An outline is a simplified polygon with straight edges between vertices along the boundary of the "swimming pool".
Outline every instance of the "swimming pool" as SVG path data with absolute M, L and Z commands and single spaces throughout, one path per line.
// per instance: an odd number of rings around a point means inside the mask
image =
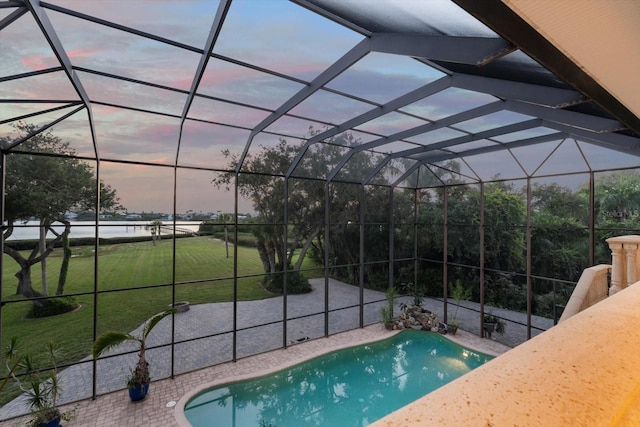
M 405 331 L 388 339 L 327 354 L 264 377 L 217 386 L 196 395 L 185 406 L 184 412 L 187 419 L 194 427 L 210 426 L 214 420 L 217 426 L 243 427 L 247 426 L 274 427 L 303 426 L 365 426 L 375 421 L 447 383 L 491 359 L 493 357 L 460 346 L 437 334 L 414 331 Z

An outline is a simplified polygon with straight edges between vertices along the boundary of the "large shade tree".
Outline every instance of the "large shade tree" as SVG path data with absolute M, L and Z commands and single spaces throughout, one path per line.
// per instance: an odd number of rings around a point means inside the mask
M 640 173 L 636 170 L 632 170 L 599 176 L 596 182 L 595 189 L 596 221 L 600 224 L 613 225 L 617 225 L 621 228 L 625 227 L 632 228 L 637 227 L 640 222 Z
M 531 217 L 532 229 L 532 258 L 533 270 L 537 276 L 541 276 L 566 280 L 577 281 L 583 269 L 587 267 L 589 250 L 588 227 L 587 229 L 589 208 L 588 195 L 583 192 L 576 192 L 569 188 L 556 183 L 546 184 L 535 183 L 532 187 Z M 538 289 L 549 291 L 552 284 L 548 283 L 546 288 Z
M 289 144 L 282 138 L 274 147 L 263 147 L 258 154 L 247 156 L 243 168 L 244 173 L 238 178 L 238 192 L 251 201 L 258 218 L 252 228 L 260 258 L 268 278 L 274 277 L 276 273 L 282 272 L 285 265 L 292 267 L 294 271 L 299 271 L 302 261 L 314 238 L 318 235 L 321 225 L 322 200 L 323 188 L 317 181 L 291 179 L 288 185 L 288 222 L 296 225 L 287 229 L 284 222 L 285 214 L 285 178 L 277 175 L 278 171 L 285 171 L 293 161 L 299 147 Z M 235 173 L 228 173 L 217 176 L 213 181 L 215 185 L 229 188 L 235 184 Z M 230 168 L 235 167 L 239 158 L 227 151 L 222 154 L 230 160 Z M 299 249 L 299 262 L 292 266 L 293 255 Z M 285 251 L 285 238 L 292 242 Z
M 594 214 L 596 227 L 596 263 L 608 263 L 611 259 L 611 251 L 606 243 L 606 239 L 615 236 L 640 234 L 640 174 L 639 169 L 599 175 L 595 181 L 595 210 Z M 586 192 L 587 188 L 581 191 Z
M 256 237 L 258 250 L 266 273 L 273 275 L 281 272 L 286 264 L 295 274 L 299 271 L 305 257 L 311 248 L 315 254 L 323 254 L 325 250 L 324 234 L 325 210 L 326 201 L 330 204 L 332 225 L 329 251 L 331 264 L 352 264 L 358 261 L 357 250 L 345 244 L 342 225 L 358 220 L 360 184 L 356 184 L 376 165 L 372 154 L 362 153 L 350 159 L 340 171 L 334 183 L 327 185 L 325 179 L 345 155 L 345 148 L 360 144 L 350 133 L 344 133 L 331 139 L 327 144 L 319 144 L 310 148 L 300 160 L 291 176 L 287 180 L 284 175 L 294 162 L 301 148 L 301 144 L 294 144 L 284 139 L 274 146 L 261 148 L 256 153 L 245 158 L 241 173 L 238 178 L 238 191 L 244 197 L 252 201 L 257 217 L 253 232 Z M 214 185 L 229 187 L 235 183 L 235 173 L 226 173 L 214 178 Z M 234 169 L 239 158 L 227 152 L 223 152 L 230 161 L 229 168 Z M 285 207 L 287 216 L 289 227 L 285 227 Z M 324 262 L 324 256 L 318 256 L 317 261 Z M 318 132 L 310 129 L 310 137 Z M 293 263 L 294 255 L 298 255 L 297 261 Z M 331 245 L 332 240 L 336 242 L 336 246 Z
M 69 248 L 69 236 L 72 224 L 65 217 L 65 213 L 71 210 L 96 211 L 98 182 L 89 163 L 75 157 L 76 152 L 68 142 L 55 135 L 51 130 L 38 133 L 36 127 L 30 124 L 20 123 L 16 128 L 23 136 L 35 135 L 6 153 L 4 214 L 6 223 L 4 252 L 13 258 L 21 269 L 15 274 L 18 279 L 16 293 L 32 299 L 35 306 L 43 306 L 49 303 L 48 298 L 41 298 L 49 295 L 46 271 L 46 260 L 56 246 L 63 245 L 63 261 L 56 291 L 57 296 L 62 294 L 71 252 Z M 15 224 L 35 217 L 39 223 L 39 240 L 30 250 L 23 252 L 6 240 L 13 234 Z M 100 207 L 102 211 L 112 211 L 121 209 L 115 189 L 100 182 Z M 34 289 L 31 276 L 31 269 L 36 263 L 41 263 L 42 282 L 40 291 Z M 2 137 L 0 142 L 4 150 L 11 142 L 8 137 Z

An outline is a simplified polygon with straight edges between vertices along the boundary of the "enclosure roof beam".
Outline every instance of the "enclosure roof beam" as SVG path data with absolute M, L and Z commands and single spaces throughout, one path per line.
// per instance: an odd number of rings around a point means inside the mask
M 492 95 L 505 100 L 513 100 L 542 105 L 554 108 L 562 108 L 581 103 L 587 100 L 577 91 L 525 83 L 459 73 L 455 73 L 452 77 L 452 86 L 458 88 Z
M 219 4 L 205 44 L 204 53 L 201 55 L 190 90 L 187 96 L 181 117 L 180 133 L 177 146 L 175 161 L 177 165 L 182 138 L 183 127 L 197 90 L 204 74 L 210 57 L 228 11 L 231 4 L 231 0 L 221 0 Z
M 38 111 L 37 111 L 19 116 L 13 117 L 8 118 L 4 120 L 0 120 L 0 125 L 12 122 L 17 121 L 25 120 L 29 118 L 69 108 L 75 106 L 80 105 L 84 105 L 80 100 L 68 103 Z
M 203 49 L 198 48 L 178 42 L 133 28 L 129 27 L 89 15 L 53 4 L 42 1 L 40 3 L 42 7 L 61 13 L 111 28 L 153 40 L 197 53 L 201 54 L 204 52 Z M 34 0 L 26 0 L 30 2 Z
M 391 186 L 392 188 L 396 188 L 399 184 L 405 180 L 415 172 L 418 168 L 424 164 L 424 162 L 420 161 L 415 161 L 415 163 L 408 168 Z
M 370 36 L 372 41 L 371 50 L 377 52 L 388 53 L 428 59 L 429 60 L 442 61 L 475 65 L 483 65 L 509 53 L 517 49 L 514 45 L 501 38 L 473 37 L 454 37 L 435 35 L 403 34 L 395 33 L 374 33 Z
M 399 97 L 377 108 L 372 109 L 339 125 L 318 134 L 308 139 L 295 158 L 285 176 L 290 176 L 293 172 L 311 145 L 332 137 L 338 134 L 352 129 L 357 126 L 372 120 L 418 101 L 446 89 L 450 87 L 451 83 L 451 76 L 445 76 Z
M 503 110 L 505 106 L 504 101 L 496 101 L 491 103 L 455 114 L 433 122 L 425 124 L 396 133 L 361 145 L 354 148 L 360 151 L 369 150 L 385 144 L 419 135 L 449 126 Z
M 368 149 L 372 149 L 382 145 L 428 132 L 452 125 L 456 123 L 463 122 L 474 118 L 501 110 L 504 106 L 504 101 L 497 101 L 447 117 L 437 121 L 432 122 L 399 132 L 395 134 L 372 141 L 352 148 L 334 168 L 327 177 L 328 181 L 333 180 L 345 164 L 357 153 Z
M 86 108 L 94 152 L 97 160 L 100 158 L 93 120 L 93 116 L 90 101 L 88 95 L 75 71 L 73 69 L 70 59 L 63 46 L 48 16 L 42 7 L 39 0 L 25 0 L 25 5 L 29 10 L 34 19 L 48 43 L 63 69 L 75 91 L 84 104 L 82 108 Z M 40 128 L 37 133 L 41 132 L 63 119 L 62 118 Z M 68 117 L 75 113 L 78 109 L 63 117 Z M 12 147 L 18 144 L 14 143 Z
M 23 15 L 29 11 L 26 7 L 20 7 L 15 10 L 8 15 L 0 21 L 0 30 L 4 29 L 6 27 Z
M 246 157 L 249 149 L 255 136 L 284 115 L 300 103 L 312 95 L 326 84 L 358 61 L 369 53 L 370 40 L 367 37 L 330 66 L 318 76 L 308 85 L 302 89 L 279 107 L 271 114 L 256 126 L 251 133 L 236 167 L 236 172 L 239 172 Z
M 543 120 L 543 126 L 549 128 L 564 132 L 574 138 L 600 146 L 609 149 L 636 156 L 640 156 L 640 139 L 617 133 L 595 133 L 558 123 Z
M 360 26 L 352 22 L 351 21 L 329 11 L 307 0 L 290 0 L 290 1 L 315 13 L 339 24 L 356 32 L 366 36 L 370 36 L 371 32 Z
M 40 5 L 39 0 L 25 0 L 25 4 L 29 9 L 51 48 L 68 77 L 76 92 L 87 108 L 90 108 L 90 100 L 81 82 L 73 68 L 70 60 L 48 17 Z
M 541 120 L 536 119 L 526 121 L 504 126 L 473 134 L 467 135 L 412 149 L 401 151 L 388 155 L 369 173 L 364 182 L 367 183 L 385 166 L 392 160 L 396 158 L 405 157 L 416 158 L 409 156 L 414 156 L 420 154 L 438 150 L 445 148 L 470 142 L 489 138 L 500 135 L 512 133 L 537 127 L 541 125 Z
M 522 131 L 538 127 L 542 124 L 542 120 L 538 119 L 532 119 L 524 121 L 472 134 L 454 138 L 442 141 L 424 146 L 402 151 L 389 155 L 389 157 L 397 158 L 398 157 L 409 157 L 418 154 L 442 149 L 466 143 Z
M 427 155 L 415 160 L 419 160 L 425 163 L 433 163 L 461 157 L 466 157 L 489 153 L 503 150 L 506 148 L 511 149 L 534 145 L 552 141 L 562 140 L 568 136 L 565 132 L 558 132 L 552 134 L 544 135 L 520 140 L 504 144 L 497 144 L 493 146 L 477 148 L 460 153 L 443 154 L 439 154 L 432 156 Z
M 10 150 L 23 143 L 34 136 L 46 130 L 68 118 L 87 107 L 81 103 L 79 107 L 69 112 L 53 121 L 49 123 L 39 127 L 33 131 L 14 141 L 13 141 L 5 147 L 2 147 L 3 150 Z
M 506 101 L 505 109 L 522 114 L 540 118 L 581 129 L 602 133 L 612 132 L 626 129 L 626 126 L 616 120 L 560 109 L 553 109 L 542 106 L 516 101 Z
M 524 52 L 556 76 L 569 84 L 608 112 L 637 133 L 640 133 L 640 118 L 622 102 L 609 92 L 603 83 L 599 81 L 589 73 L 596 70 L 590 70 L 579 63 L 566 52 L 555 46 L 553 41 L 546 38 L 532 23 L 528 22 L 511 8 L 508 1 L 500 0 L 453 0 L 456 4 L 490 28 L 503 38 L 516 45 Z M 595 48 L 595 55 L 601 53 Z

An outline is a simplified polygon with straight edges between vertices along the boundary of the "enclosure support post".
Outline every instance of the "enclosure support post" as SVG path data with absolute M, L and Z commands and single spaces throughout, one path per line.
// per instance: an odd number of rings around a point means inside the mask
M 447 314 L 447 308 L 448 304 L 447 299 L 448 275 L 448 189 L 445 183 L 443 190 L 443 258 L 442 277 L 442 281 L 444 301 L 444 310 L 443 308 L 445 322 L 448 321 Z
M 531 215 L 531 201 L 532 197 L 531 186 L 531 178 L 527 176 L 526 195 L 526 274 L 527 300 L 527 339 L 531 339 L 532 325 L 531 326 L 532 316 L 532 300 L 533 296 L 532 287 L 532 257 Z
M 329 255 L 330 223 L 330 199 L 329 195 L 330 193 L 329 188 L 331 184 L 328 181 L 325 186 L 325 231 L 324 254 L 324 278 L 325 282 L 324 321 L 325 338 L 329 336 L 329 262 L 330 264 Z
M 0 272 L 4 271 L 4 234 L 5 230 L 4 226 L 5 214 L 5 199 L 6 177 L 6 154 L 3 149 L 0 153 L 0 224 L 2 224 L 0 239 Z M 0 343 L 2 342 L 3 334 L 3 318 L 4 296 L 3 292 L 4 282 L 0 276 Z M 95 399 L 95 363 L 93 364 L 94 370 L 92 379 L 93 383 L 93 395 Z M 94 337 L 95 335 L 95 326 L 96 322 L 94 317 Z M 96 297 L 94 291 L 94 303 Z
M 283 279 L 283 332 L 282 330 L 283 348 L 287 348 L 287 303 L 288 291 L 287 287 L 288 283 L 288 225 L 289 191 L 289 179 L 287 176 L 284 180 L 284 199 L 283 226 L 284 241 L 283 244 L 284 248 Z
M 595 175 L 593 171 L 590 171 L 589 176 L 589 265 L 595 265 L 595 221 L 596 223 L 595 214 Z
M 364 328 L 364 268 L 365 248 L 364 235 L 365 227 L 364 229 L 365 215 L 365 186 L 361 185 L 359 193 L 359 270 L 359 275 L 360 319 L 360 328 Z
M 419 268 L 418 257 L 418 211 L 419 207 L 418 203 L 419 199 L 419 189 L 414 189 L 414 201 L 413 224 L 413 245 L 414 273 L 414 284 L 418 285 L 418 272 Z M 444 315 L 446 319 L 446 304 Z
M 394 261 L 395 257 L 394 242 L 394 231 L 395 225 L 393 204 L 394 206 L 394 190 L 392 186 L 389 189 L 389 228 L 388 232 L 389 244 L 389 287 L 394 287 Z
M 238 258 L 237 253 L 238 249 L 237 241 L 238 243 L 238 231 L 236 225 L 234 232 L 234 239 L 235 244 L 233 246 L 234 253 L 233 268 L 234 273 L 233 276 L 233 322 L 232 355 L 232 359 L 235 363 L 237 359 L 237 320 L 238 315 L 237 311 L 238 283 Z M 234 211 L 237 222 L 239 187 L 239 172 L 235 172 L 234 201 Z
M 485 214 L 484 210 L 485 188 L 484 182 L 480 182 L 480 189 L 479 212 L 479 226 L 480 240 L 479 244 L 480 248 L 479 255 L 479 270 L 480 312 L 480 336 L 485 338 L 484 325 L 485 301 Z

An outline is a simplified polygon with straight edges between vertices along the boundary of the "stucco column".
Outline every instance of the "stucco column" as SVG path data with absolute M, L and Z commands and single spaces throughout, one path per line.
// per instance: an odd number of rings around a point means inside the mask
M 638 267 L 636 263 L 637 258 L 638 244 L 630 244 L 628 243 L 623 245 L 625 257 L 626 275 L 626 286 L 628 286 L 635 283 L 639 280 L 638 275 Z
M 612 260 L 611 285 L 609 292 L 609 295 L 612 295 L 619 291 L 623 289 L 624 258 L 622 252 L 622 244 L 620 243 L 609 242 L 609 246 L 611 250 Z
M 610 238 L 606 240 L 612 252 L 612 261 L 611 284 L 609 294 L 611 295 L 639 281 L 640 277 L 640 235 L 624 235 Z

